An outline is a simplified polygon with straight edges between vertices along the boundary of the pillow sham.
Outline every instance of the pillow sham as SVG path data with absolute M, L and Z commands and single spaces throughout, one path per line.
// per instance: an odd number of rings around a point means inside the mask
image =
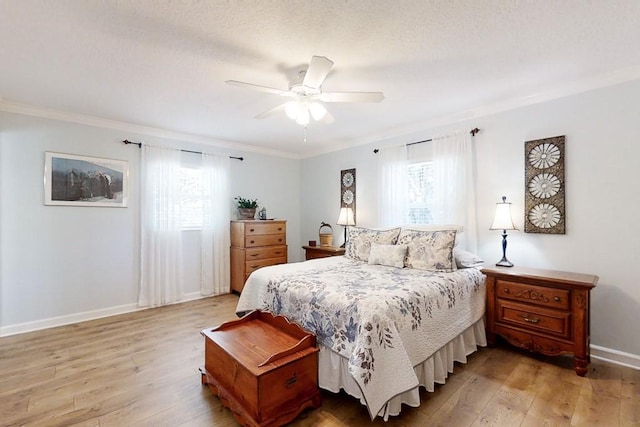
M 469 268 L 482 266 L 484 264 L 484 260 L 483 260 L 475 254 L 468 251 L 457 248 L 454 248 L 453 253 L 456 264 L 458 268 Z
M 385 230 L 377 230 L 361 227 L 350 227 L 348 231 L 348 239 L 345 252 L 347 258 L 368 262 L 372 243 L 391 245 L 395 244 L 400 232 L 400 228 L 396 228 Z
M 403 268 L 407 249 L 407 245 L 387 245 L 372 243 L 368 260 L 368 264 L 373 265 L 381 265 L 399 268 Z
M 407 254 L 405 258 L 405 266 L 416 269 L 433 271 L 450 272 L 456 269 L 456 264 L 453 255 L 453 248 L 455 243 L 456 231 L 452 230 L 432 231 L 402 230 L 396 244 L 407 245 Z

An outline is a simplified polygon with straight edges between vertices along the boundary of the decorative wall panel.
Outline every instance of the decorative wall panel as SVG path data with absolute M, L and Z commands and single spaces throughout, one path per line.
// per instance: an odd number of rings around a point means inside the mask
M 565 177 L 564 170 L 565 148 L 565 136 L 528 141 L 525 142 L 525 232 L 530 233 L 557 234 L 565 234 Z

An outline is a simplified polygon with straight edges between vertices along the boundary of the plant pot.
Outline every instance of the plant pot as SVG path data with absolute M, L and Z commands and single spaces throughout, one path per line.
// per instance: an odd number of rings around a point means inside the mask
M 238 213 L 239 219 L 254 219 L 256 210 L 255 208 L 238 208 Z

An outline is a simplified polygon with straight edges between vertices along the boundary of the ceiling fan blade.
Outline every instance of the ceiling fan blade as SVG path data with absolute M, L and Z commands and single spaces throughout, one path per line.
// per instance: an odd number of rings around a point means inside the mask
M 319 97 L 321 101 L 328 102 L 360 103 L 378 103 L 384 100 L 384 94 L 381 92 L 323 92 Z
M 228 80 L 226 83 L 233 86 L 237 86 L 260 91 L 275 94 L 277 95 L 288 96 L 290 91 L 286 91 L 274 88 L 248 83 L 237 81 L 232 80 Z
M 332 67 L 334 62 L 325 57 L 317 56 L 313 56 L 307 70 L 302 84 L 307 87 L 317 89 L 321 86 Z
M 263 112 L 254 117 L 257 119 L 262 119 L 267 118 L 279 113 L 284 112 L 286 107 L 287 103 L 283 103 L 273 108 Z

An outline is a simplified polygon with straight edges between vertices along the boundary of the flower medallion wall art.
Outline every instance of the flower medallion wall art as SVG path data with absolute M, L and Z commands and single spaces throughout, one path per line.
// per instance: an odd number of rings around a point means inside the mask
M 525 142 L 525 232 L 530 233 L 557 234 L 565 234 L 565 179 L 564 174 L 565 140 L 564 135 L 555 137 Z

